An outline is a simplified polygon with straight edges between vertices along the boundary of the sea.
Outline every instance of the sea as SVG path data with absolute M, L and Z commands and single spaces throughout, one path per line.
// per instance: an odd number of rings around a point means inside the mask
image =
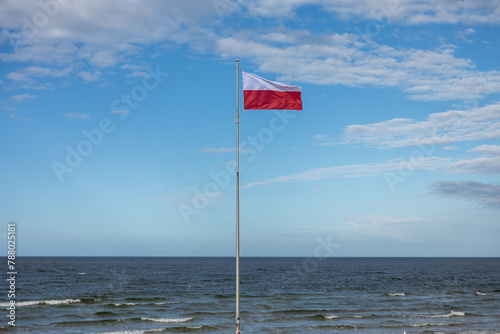
M 241 271 L 241 333 L 316 333 L 407 333 L 500 333 L 500 258 L 356 258 L 318 257 L 304 258 L 242 257 L 240 261 Z M 103 333 L 126 334 L 161 333 L 235 333 L 235 259 L 230 257 L 22 257 L 16 259 L 15 297 L 8 297 L 11 282 L 5 280 L 0 298 L 0 332 L 27 333 Z M 11 300 L 15 300 L 14 323 L 12 319 Z M 4 276 L 10 278 L 6 269 Z

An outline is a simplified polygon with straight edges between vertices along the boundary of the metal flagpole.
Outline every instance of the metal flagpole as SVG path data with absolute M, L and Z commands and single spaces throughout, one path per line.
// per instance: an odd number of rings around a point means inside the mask
M 239 124 L 241 120 L 239 113 L 239 61 L 240 60 L 236 59 L 236 113 L 235 117 L 236 127 L 236 334 L 240 334 L 240 274 L 239 259 L 240 255 L 239 238 Z

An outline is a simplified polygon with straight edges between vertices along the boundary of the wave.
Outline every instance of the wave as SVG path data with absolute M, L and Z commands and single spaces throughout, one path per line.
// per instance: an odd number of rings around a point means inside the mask
M 482 296 L 486 296 L 487 294 L 488 293 L 483 293 L 478 291 L 474 293 L 476 294 L 474 295 Z
M 63 300 L 47 300 L 27 301 L 17 302 L 15 303 L 16 307 L 21 306 L 41 306 L 48 305 L 52 306 L 56 305 L 63 305 L 70 304 L 79 303 L 82 301 L 79 299 L 67 299 Z M 7 307 L 11 304 L 7 303 L 0 303 L 0 307 Z
M 442 315 L 436 315 L 431 317 L 440 318 L 446 318 L 453 317 L 458 316 L 456 317 L 461 317 L 465 316 L 465 312 L 455 311 L 451 310 L 453 311 L 451 311 L 447 313 Z
M 145 297 L 147 298 L 141 297 L 128 297 L 130 298 L 125 298 L 126 301 L 133 302 L 155 302 L 164 301 L 164 298 L 158 297 Z
M 202 332 L 211 330 L 212 331 L 218 329 L 216 328 L 211 326 L 203 325 L 195 325 L 193 326 L 185 326 L 173 327 L 163 328 L 162 331 L 165 332 L 181 333 Z
M 85 325 L 103 325 L 124 322 L 125 320 L 121 318 L 115 318 L 117 319 L 112 319 L 90 320 L 68 321 L 58 322 L 52 323 L 52 325 L 70 327 L 75 327 Z M 128 319 L 131 320 L 135 320 L 133 319 Z
M 137 303 L 113 303 L 109 304 L 106 305 L 113 307 L 117 307 L 132 306 L 137 305 Z
M 180 304 L 180 302 L 172 301 L 168 301 L 166 302 L 157 302 L 153 304 L 158 305 L 173 304 Z
M 445 327 L 460 326 L 464 324 L 460 323 L 433 323 L 423 322 L 425 323 L 410 324 L 406 323 L 392 324 L 381 324 L 380 327 L 383 328 L 389 328 L 394 329 L 412 327 L 435 327 L 433 326 Z M 424 333 L 429 333 L 426 331 L 424 331 Z M 438 333 L 438 332 L 430 332 L 433 333 Z M 439 333 L 443 333 L 444 332 L 440 332 Z
M 368 315 L 361 315 L 353 316 L 352 318 L 362 319 L 375 318 L 380 317 L 374 314 L 370 314 Z
M 136 317 L 132 318 L 111 318 L 96 320 L 87 320 L 67 321 L 54 323 L 53 325 L 70 327 L 71 326 L 94 325 L 111 324 L 127 322 L 136 322 L 134 323 L 143 322 L 148 322 L 169 323 L 173 324 L 178 323 L 182 323 L 187 322 L 193 320 L 193 318 L 157 318 Z M 112 313 L 110 312 L 99 312 L 95 315 L 105 315 L 102 313 Z
M 97 333 L 93 333 L 96 334 L 146 334 L 156 332 L 161 332 L 165 330 L 162 328 L 158 328 L 160 329 L 155 329 L 139 330 L 135 330 L 117 331 L 109 332 Z
M 94 333 L 95 334 L 145 334 L 150 332 L 154 332 L 151 330 L 133 330 L 131 331 L 116 331 L 112 332 Z
M 94 304 L 98 303 L 102 301 L 102 298 L 82 298 L 81 301 L 82 303 L 87 304 Z
M 318 314 L 311 317 L 310 318 L 318 320 L 332 320 L 339 319 L 343 318 L 343 319 L 347 318 L 358 319 L 365 319 L 376 318 L 385 317 L 382 315 L 371 314 L 359 315 L 348 315 L 344 316 L 332 315 Z
M 124 307 L 138 305 L 159 305 L 176 304 L 180 304 L 180 302 L 175 301 L 171 301 L 155 302 L 151 303 L 143 302 L 147 300 L 146 299 L 142 299 L 140 303 L 136 302 L 131 302 L 137 299 L 135 298 L 128 298 L 127 297 L 126 302 L 118 303 L 108 303 L 107 306 L 114 307 Z
M 461 317 L 465 316 L 466 312 L 454 311 L 453 310 L 445 314 L 437 315 L 414 315 L 410 317 L 429 318 L 444 318 L 457 317 Z
M 318 326 L 315 328 L 322 329 L 340 329 L 353 330 L 366 329 L 366 326 L 360 325 L 326 325 L 324 326 Z
M 405 296 L 405 293 L 387 293 L 388 296 L 394 297 Z
M 142 317 L 141 320 L 143 321 L 147 321 L 165 323 L 180 323 L 187 322 L 193 320 L 193 318 L 146 318 Z
M 117 314 L 113 313 L 115 312 L 105 311 L 100 311 L 95 313 L 93 313 L 97 316 L 103 317 L 116 316 Z
M 230 299 L 234 298 L 234 295 L 228 294 L 229 295 L 221 294 L 218 294 L 214 295 L 214 298 L 219 299 Z
M 413 327 L 422 327 L 435 326 L 446 327 L 455 326 L 459 326 L 463 324 L 459 323 L 422 323 L 420 324 L 411 324 L 408 326 Z
M 331 320 L 340 318 L 339 316 L 331 315 L 324 315 L 324 318 L 328 320 Z
M 312 310 L 302 309 L 291 309 L 289 310 L 279 310 L 273 311 L 270 313 L 289 314 L 303 314 L 318 313 L 322 313 L 329 312 L 331 311 L 324 309 L 318 310 L 310 309 Z
M 339 319 L 340 317 L 341 316 L 331 315 L 318 314 L 311 317 L 311 318 L 319 320 L 330 320 Z

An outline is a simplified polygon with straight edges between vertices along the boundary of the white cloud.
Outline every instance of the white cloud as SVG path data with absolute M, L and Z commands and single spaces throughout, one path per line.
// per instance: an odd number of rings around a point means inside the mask
M 29 35 L 25 28 L 42 9 L 37 2 L 9 0 L 0 3 L 0 21 L 4 30 L 3 39 L 9 38 L 15 45 L 13 52 L 0 54 L 0 61 L 31 62 L 53 66 L 78 65 L 81 78 L 93 68 L 107 68 L 126 63 L 148 46 L 168 43 L 185 44 L 196 50 L 212 52 L 231 58 L 244 54 L 258 65 L 260 71 L 278 74 L 279 80 L 307 82 L 324 85 L 338 84 L 351 86 L 368 85 L 380 87 L 398 87 L 412 98 L 421 100 L 478 99 L 490 93 L 500 92 L 500 71 L 477 71 L 472 60 L 457 57 L 451 47 L 432 50 L 419 50 L 408 48 L 395 48 L 373 42 L 370 36 L 344 33 L 321 34 L 304 30 L 292 30 L 280 25 L 274 29 L 239 31 L 222 29 L 219 25 L 222 13 L 214 1 L 176 0 L 154 1 L 125 0 L 119 5 L 111 1 L 73 1 L 61 4 L 45 24 L 39 24 Z M 222 15 L 244 15 L 246 19 L 298 15 L 299 8 L 305 5 L 315 5 L 344 19 L 355 17 L 369 20 L 383 18 L 390 23 L 415 24 L 428 22 L 441 23 L 463 22 L 468 23 L 500 23 L 499 3 L 467 0 L 456 3 L 433 0 L 422 1 L 402 0 L 397 1 L 341 0 L 294 0 L 290 1 L 260 0 L 251 2 L 232 1 Z M 22 81 L 22 71 L 17 71 L 10 75 L 15 80 Z M 141 70 L 137 67 L 131 75 L 138 76 Z M 471 27 L 463 33 L 472 33 Z
M 46 41 L 45 44 L 41 41 L 37 41 L 37 44 L 29 44 L 17 47 L 16 47 L 12 53 L 0 53 L 0 60 L 7 62 L 33 62 L 57 66 L 61 64 L 70 64 L 79 59 L 78 54 L 80 49 L 70 42 L 59 42 L 55 44 L 50 41 Z
M 288 17 L 294 15 L 294 12 L 300 7 L 306 5 L 320 4 L 323 1 L 319 0 L 291 0 L 287 1 L 265 0 L 260 0 L 256 1 L 252 1 L 245 4 L 249 13 L 254 16 L 275 17 L 286 16 Z
M 77 119 L 86 120 L 90 119 L 90 115 L 86 113 L 82 113 L 74 112 L 72 113 L 65 113 L 62 115 L 66 118 L 71 119 Z
M 124 0 L 118 4 L 113 1 L 53 1 L 50 14 L 36 1 L 21 2 L 14 0 L 0 1 L 0 41 L 9 42 L 13 47 L 0 50 L 0 61 L 20 63 L 32 62 L 40 68 L 74 66 L 77 74 L 73 77 L 82 77 L 86 82 L 95 81 L 100 70 L 118 66 L 123 63 L 127 67 L 129 61 L 142 57 L 143 48 L 153 45 L 161 52 L 169 44 L 189 44 L 194 48 L 202 46 L 213 45 L 211 41 L 215 36 L 211 29 L 205 29 L 205 25 L 212 27 L 217 23 L 221 10 L 211 1 L 186 0 L 182 1 L 169 0 L 157 1 Z M 47 88 L 48 85 L 32 79 L 37 73 L 26 73 L 30 70 L 20 69 L 9 74 L 8 78 L 17 82 L 18 86 L 25 88 Z M 223 9 L 223 15 L 230 15 L 238 6 Z M 138 77 L 139 72 L 131 74 Z M 53 78 L 62 77 L 53 74 Z M 140 71 L 137 66 L 134 71 Z
M 23 72 L 27 75 L 33 77 L 50 77 L 55 78 L 67 76 L 68 74 L 72 72 L 72 68 L 70 67 L 59 69 L 45 67 L 35 66 L 29 66 L 25 68 L 24 67 Z
M 474 159 L 461 161 L 457 162 L 452 165 L 454 171 L 458 173 L 463 173 L 486 174 L 500 174 L 500 157 L 483 157 Z
M 422 170 L 435 171 L 449 171 L 460 174 L 486 174 L 493 175 L 500 174 L 500 154 L 490 157 L 482 157 L 458 160 L 434 156 L 427 156 L 422 150 L 421 154 L 416 154 L 407 159 L 401 158 L 393 159 L 380 163 L 370 163 L 319 168 L 315 168 L 294 174 L 284 175 L 260 181 L 245 184 L 240 188 L 245 189 L 279 183 L 317 181 L 335 177 L 366 177 L 396 173 L 403 169 L 411 168 L 412 171 Z M 474 152 L 487 153 L 500 150 L 499 146 L 488 145 L 487 150 L 482 145 L 470 151 Z
M 142 71 L 135 71 L 127 75 L 127 77 L 131 77 L 140 78 L 150 76 L 150 74 L 146 72 Z
M 383 148 L 405 147 L 410 146 L 426 145 L 451 144 L 460 142 L 500 138 L 500 102 L 468 110 L 451 110 L 446 112 L 430 114 L 424 121 L 418 121 L 413 119 L 397 118 L 377 123 L 362 125 L 350 125 L 345 128 L 343 136 L 347 142 L 362 143 L 369 146 L 375 146 Z
M 259 65 L 259 71 L 279 74 L 278 80 L 288 82 L 299 81 L 322 85 L 340 84 L 350 86 L 370 85 L 377 87 L 396 87 L 405 92 L 414 100 L 478 99 L 490 93 L 500 92 L 500 71 L 481 72 L 474 69 L 474 65 L 470 59 L 456 57 L 454 49 L 450 48 L 431 50 L 418 50 L 410 48 L 395 48 L 373 42 L 369 36 L 361 36 L 354 34 L 311 35 L 298 30 L 287 30 L 286 33 L 294 44 L 278 44 L 268 41 L 260 31 L 242 31 L 230 37 L 220 38 L 217 45 L 219 51 L 223 57 L 235 57 L 242 54 L 246 55 Z M 285 28 L 277 28 L 277 32 L 284 33 Z
M 335 166 L 331 167 L 309 169 L 303 172 L 288 175 L 284 175 L 273 178 L 255 182 L 249 183 L 241 187 L 243 189 L 261 186 L 265 186 L 276 183 L 297 182 L 303 182 L 323 180 L 334 177 L 365 177 L 378 175 L 398 171 L 405 162 L 399 159 L 394 159 L 381 163 L 371 163 L 352 165 Z M 414 161 L 412 165 L 415 170 L 435 170 L 446 169 L 451 166 L 452 161 L 448 158 L 430 157 L 422 157 Z
M 38 95 L 30 94 L 19 94 L 21 95 L 17 95 L 10 97 L 10 100 L 14 100 L 18 102 L 24 101 L 28 101 L 33 99 Z
M 334 138 L 323 134 L 318 134 L 312 137 L 315 140 L 314 145 L 325 146 L 333 146 L 338 144 L 340 143 L 336 142 Z
M 17 72 L 11 72 L 6 75 L 6 78 L 11 79 L 9 80 L 24 82 L 30 81 L 30 78 L 25 74 Z
M 473 42 L 471 41 L 473 40 L 469 39 L 470 36 L 476 33 L 476 30 L 471 28 L 464 29 L 466 30 L 456 32 L 455 35 L 457 38 L 469 43 Z
M 453 171 L 457 173 L 464 173 L 487 174 L 500 174 L 500 145 L 482 145 L 469 150 L 471 152 L 475 152 L 484 153 L 490 156 L 484 156 L 467 160 L 458 161 L 451 165 Z
M 148 66 L 143 65 L 125 64 L 119 67 L 123 69 L 131 70 L 135 71 L 144 70 L 148 68 Z
M 40 79 L 49 78 L 59 78 L 68 76 L 73 70 L 72 67 L 59 68 L 55 68 L 35 66 L 29 66 L 24 68 L 17 71 L 8 73 L 6 77 L 22 87 L 27 88 L 35 89 L 44 88 L 45 86 L 43 82 L 40 82 Z
M 300 7 L 308 5 L 316 5 L 344 20 L 349 20 L 361 18 L 366 20 L 387 21 L 392 24 L 396 23 L 408 25 L 413 25 L 431 23 L 438 23 L 457 24 L 461 23 L 472 24 L 500 24 L 500 2 L 495 0 L 491 1 L 477 1 L 473 0 L 455 1 L 427 0 L 386 0 L 382 1 L 364 0 L 296 0 L 283 2 L 278 0 L 259 0 L 248 3 L 248 10 L 252 15 L 270 17 L 291 17 L 300 11 Z
M 78 73 L 79 78 L 80 77 L 87 82 L 91 82 L 96 80 L 100 78 L 101 72 L 97 71 L 93 73 L 92 73 L 88 71 L 82 71 Z
M 123 117 L 127 116 L 129 113 L 129 111 L 127 110 L 114 110 L 110 112 L 109 113 L 109 114 Z
M 485 154 L 496 156 L 500 156 L 500 145 L 482 145 L 473 148 L 470 150 L 469 151 L 474 152 L 487 153 Z
M 218 16 L 212 1 L 197 1 L 193 0 L 177 1 L 173 0 L 155 1 L 124 0 L 118 4 L 113 1 L 67 1 L 57 6 L 51 15 L 47 15 L 38 2 L 21 2 L 14 0 L 0 2 L 0 20 L 3 28 L 8 29 L 8 37 L 15 46 L 13 53 L 1 53 L 0 59 L 6 61 L 33 61 L 41 63 L 54 64 L 70 63 L 76 59 L 87 60 L 90 64 L 99 67 L 114 66 L 128 55 L 137 52 L 143 46 L 175 38 L 175 34 L 196 27 Z M 38 20 L 45 15 L 47 20 Z

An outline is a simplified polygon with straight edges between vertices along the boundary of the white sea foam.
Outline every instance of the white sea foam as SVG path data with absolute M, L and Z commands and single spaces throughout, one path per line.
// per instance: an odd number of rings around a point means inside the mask
M 428 323 L 423 323 L 419 324 L 410 324 L 411 327 L 425 327 L 431 325 Z
M 79 299 L 67 299 L 65 300 L 44 300 L 40 302 L 40 305 L 56 305 L 67 304 L 78 303 L 82 301 Z
M 158 322 L 163 323 L 181 323 L 190 321 L 194 318 L 141 318 L 141 320 L 146 321 Z
M 405 296 L 405 293 L 388 293 L 389 296 L 394 296 L 392 297 L 401 296 Z
M 416 315 L 412 317 L 429 318 L 442 318 L 457 317 L 461 317 L 465 316 L 465 312 L 455 311 L 451 311 L 445 314 L 437 315 Z
M 97 334 L 143 334 L 155 332 L 163 332 L 164 330 L 164 328 L 158 328 L 154 329 L 140 330 L 120 331 L 106 332 L 98 333 L 94 333 Z
M 325 315 L 324 318 L 330 320 L 334 319 L 338 319 L 339 317 L 340 316 L 332 315 Z
M 465 312 L 453 311 L 452 309 L 452 311 L 446 314 L 439 316 L 440 317 L 446 318 L 451 317 L 452 317 L 456 316 L 461 317 L 465 316 Z
M 94 333 L 97 334 L 143 334 L 148 332 L 152 332 L 156 330 L 133 330 L 131 331 L 118 331 L 110 332 Z M 163 330 L 162 328 L 161 330 Z
M 16 306 L 25 306 L 44 305 L 59 305 L 77 303 L 81 302 L 81 300 L 79 299 L 68 299 L 64 300 L 44 300 L 32 301 L 16 302 Z M 11 304 L 7 303 L 0 303 L 0 307 L 7 307 Z
M 410 324 L 411 327 L 419 327 L 436 326 L 443 326 L 443 327 L 455 325 L 457 323 L 422 323 L 420 324 Z
M 480 296 L 485 296 L 488 294 L 484 293 L 478 291 L 474 294 Z
M 356 315 L 351 317 L 353 318 L 362 319 L 367 318 L 371 318 L 375 316 L 372 314 L 366 314 L 364 315 Z
M 130 306 L 137 305 L 136 303 L 115 303 L 112 305 L 119 306 L 125 306 L 123 305 L 127 306 Z

